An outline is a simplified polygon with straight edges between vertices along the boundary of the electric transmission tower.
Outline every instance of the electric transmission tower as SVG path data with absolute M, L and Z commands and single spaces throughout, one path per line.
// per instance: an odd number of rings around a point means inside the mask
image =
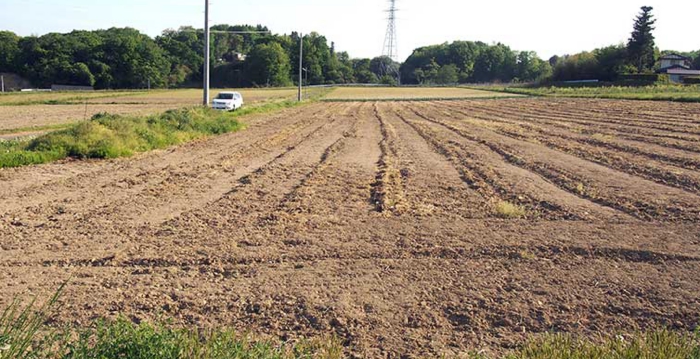
M 390 4 L 390 8 L 385 11 L 389 13 L 388 21 L 388 25 L 385 38 L 384 45 L 383 56 L 386 56 L 390 58 L 394 61 L 398 61 L 398 47 L 396 23 L 396 13 L 398 10 L 396 7 L 396 0 L 389 0 Z
M 395 63 L 398 63 L 398 47 L 396 23 L 396 13 L 398 10 L 396 7 L 396 0 L 389 0 L 390 8 L 385 11 L 389 13 L 388 20 L 388 25 L 384 45 L 383 56 L 391 59 L 392 64 L 387 64 L 383 61 L 381 67 L 382 77 L 387 76 L 392 77 L 396 80 L 396 84 L 400 85 L 401 82 L 399 70 Z

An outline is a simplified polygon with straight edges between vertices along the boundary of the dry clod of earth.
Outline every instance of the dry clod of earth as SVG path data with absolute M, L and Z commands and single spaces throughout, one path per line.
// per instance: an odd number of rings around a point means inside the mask
M 700 104 L 523 98 L 517 99 L 383 103 L 318 103 L 247 118 L 248 130 L 130 158 L 106 161 L 75 161 L 0 171 L 0 259 L 1 307 L 17 296 L 49 296 L 67 277 L 74 277 L 62 298 L 57 323 L 86 323 L 95 317 L 123 315 L 138 321 L 169 317 L 176 323 L 200 327 L 227 327 L 280 339 L 337 335 L 351 353 L 369 357 L 412 355 L 417 357 L 456 356 L 484 348 L 490 353 L 502 353 L 535 334 L 553 331 L 587 335 L 660 327 L 691 331 L 700 319 L 700 139 Z

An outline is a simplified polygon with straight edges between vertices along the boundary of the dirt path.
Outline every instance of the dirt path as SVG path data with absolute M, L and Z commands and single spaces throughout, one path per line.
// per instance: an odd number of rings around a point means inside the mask
M 660 326 L 691 331 L 700 322 L 700 230 L 700 195 L 653 179 L 654 172 L 638 173 L 593 161 L 594 145 L 581 143 L 581 154 L 570 154 L 556 135 L 576 137 L 560 128 L 543 134 L 547 124 L 486 111 L 487 101 L 479 101 L 480 122 L 469 121 L 470 103 L 324 103 L 286 110 L 277 114 L 249 118 L 247 130 L 130 158 L 110 161 L 75 161 L 0 171 L 0 307 L 17 295 L 46 297 L 72 275 L 57 322 L 84 325 L 94 318 L 124 315 L 136 321 L 167 317 L 182 325 L 227 326 L 274 338 L 290 339 L 336 334 L 350 352 L 365 357 L 459 355 L 475 349 L 499 354 L 531 335 L 555 330 L 584 334 L 627 332 Z M 638 118 L 662 122 L 682 113 L 684 106 L 656 109 L 643 102 Z M 504 200 L 527 209 L 521 218 L 502 219 L 495 206 Z M 488 123 L 488 117 L 495 123 L 522 127 L 521 138 Z M 534 100 L 492 100 L 505 106 L 536 106 Z M 555 100 L 556 111 L 565 111 L 567 102 Z M 623 159 L 642 161 L 634 152 Z M 538 143 L 535 138 L 548 139 L 552 143 Z M 604 106 L 590 101 L 592 109 Z

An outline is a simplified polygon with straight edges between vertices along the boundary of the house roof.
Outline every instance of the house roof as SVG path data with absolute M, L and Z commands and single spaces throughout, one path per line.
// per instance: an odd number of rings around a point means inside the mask
M 671 66 L 659 69 L 657 72 L 660 73 L 666 73 L 670 70 L 681 69 L 690 70 L 690 67 L 685 65 L 677 64 Z
M 685 56 L 679 54 L 673 53 L 669 54 L 667 54 L 661 57 L 660 60 L 691 60 L 691 59 Z

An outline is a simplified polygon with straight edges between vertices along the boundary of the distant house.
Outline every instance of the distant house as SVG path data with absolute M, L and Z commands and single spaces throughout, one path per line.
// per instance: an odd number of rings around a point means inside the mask
M 231 51 L 231 52 L 224 54 L 220 60 L 220 62 L 237 63 L 245 62 L 247 58 L 247 55 L 235 51 Z
M 692 68 L 692 59 L 678 54 L 667 54 L 660 58 L 660 69 L 656 72 L 661 73 L 668 74 L 672 82 L 677 83 L 683 83 L 685 77 L 691 77 L 700 76 L 700 70 L 696 70 Z

